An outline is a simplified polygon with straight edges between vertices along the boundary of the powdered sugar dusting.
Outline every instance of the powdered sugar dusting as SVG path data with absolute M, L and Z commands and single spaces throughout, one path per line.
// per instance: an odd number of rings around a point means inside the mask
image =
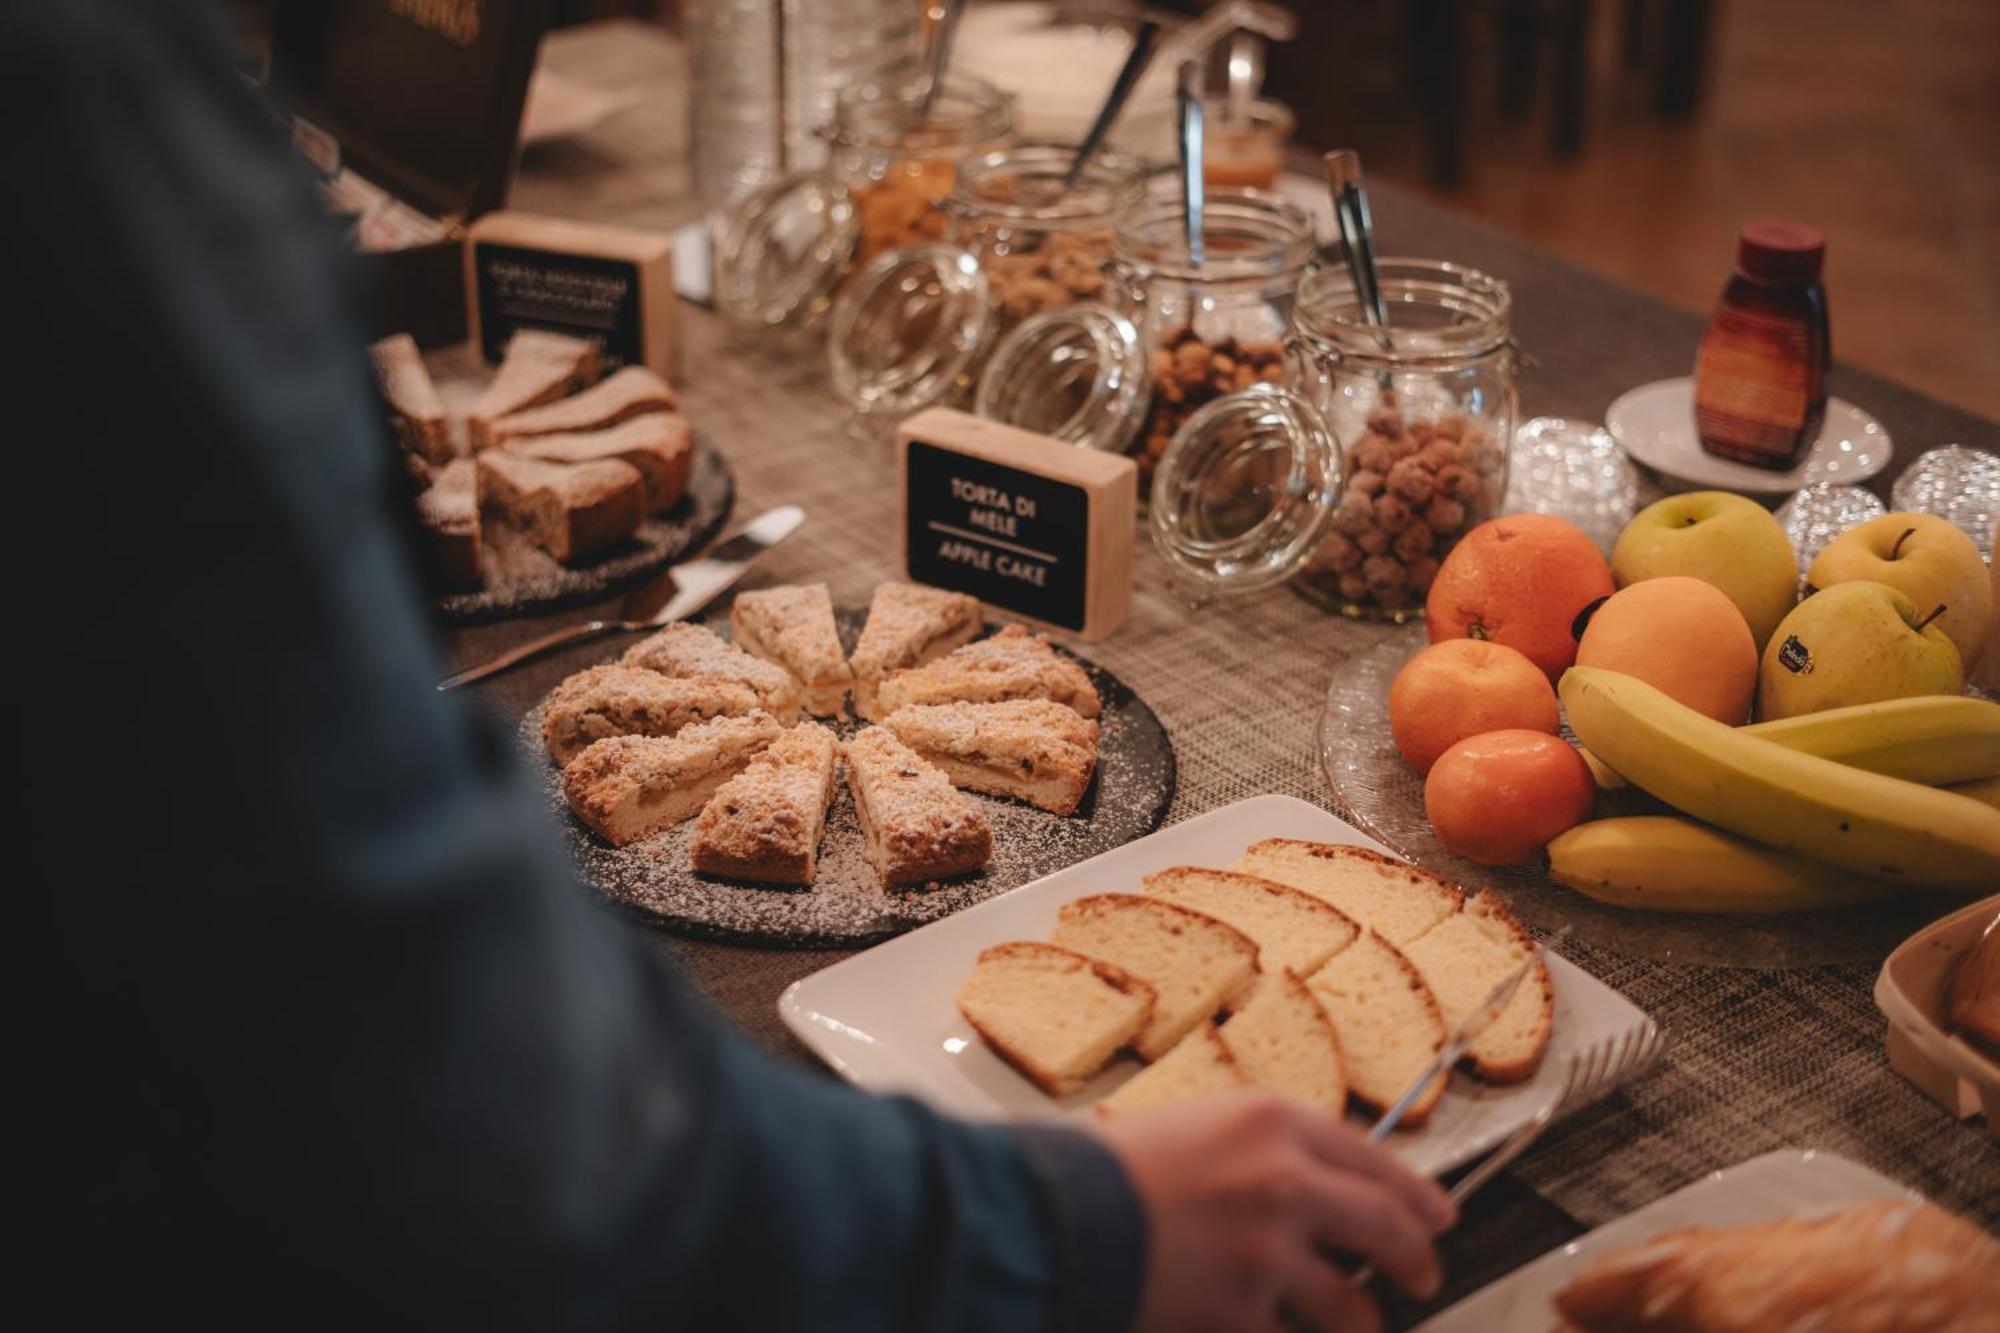
M 597 839 L 567 810 L 557 771 L 540 745 L 541 705 L 529 711 L 520 725 L 521 743 L 540 773 L 585 879 L 614 901 L 691 933 L 803 946 L 876 940 L 934 920 L 1150 833 L 1163 821 L 1176 785 L 1173 748 L 1155 713 L 1122 682 L 1093 663 L 1081 662 L 1104 702 L 1097 776 L 1076 815 L 1060 818 L 1025 804 L 966 792 L 966 799 L 988 819 L 994 838 L 994 858 L 982 871 L 932 887 L 884 890 L 866 857 L 847 782 L 841 781 L 827 820 L 815 885 L 810 889 L 738 884 L 698 875 L 691 868 L 689 845 L 696 823 L 692 820 L 617 850 Z M 838 612 L 843 637 L 851 643 L 866 612 L 857 608 Z M 726 616 L 717 616 L 709 627 L 726 633 Z

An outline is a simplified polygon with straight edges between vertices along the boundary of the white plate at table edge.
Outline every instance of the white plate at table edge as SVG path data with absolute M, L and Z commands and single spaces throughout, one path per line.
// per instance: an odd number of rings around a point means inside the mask
M 1633 459 L 1683 488 L 1715 488 L 1759 494 L 1789 494 L 1814 481 L 1854 485 L 1881 472 L 1893 456 L 1893 439 L 1877 418 L 1844 399 L 1829 396 L 1821 433 L 1802 463 L 1787 472 L 1770 471 L 1711 456 L 1702 450 L 1695 430 L 1692 378 L 1683 376 L 1656 381 L 1630 389 L 1613 401 L 1606 413 L 1606 428 Z
M 1292 796 L 1268 795 L 1240 801 L 1176 824 L 864 951 L 796 982 L 779 998 L 779 1015 L 801 1042 L 849 1081 L 875 1092 L 912 1094 L 941 1110 L 978 1120 L 1047 1120 L 1079 1116 L 1140 1067 L 1126 1056 L 1072 1097 L 1050 1099 L 986 1047 L 956 1009 L 955 992 L 982 949 L 1007 940 L 1047 939 L 1061 905 L 1090 893 L 1136 891 L 1147 873 L 1178 865 L 1226 865 L 1250 843 L 1266 837 L 1287 837 L 1358 846 L 1395 854 L 1324 809 Z M 1490 1087 L 1457 1073 L 1429 1125 L 1392 1136 L 1392 1145 L 1415 1169 L 1437 1175 L 1482 1154 L 1557 1095 L 1567 1054 L 1645 1024 L 1647 1016 L 1603 982 L 1558 955 L 1547 959 L 1557 999 L 1550 1049 L 1535 1079 L 1508 1088 Z
M 1832 1152 L 1782 1148 L 1716 1172 L 1598 1228 L 1495 1281 L 1419 1326 L 1416 1333 L 1545 1333 L 1557 1324 L 1553 1296 L 1598 1257 L 1685 1227 L 1759 1224 L 1822 1208 L 1895 1198 L 1920 1199 L 1919 1194 L 1856 1162 Z

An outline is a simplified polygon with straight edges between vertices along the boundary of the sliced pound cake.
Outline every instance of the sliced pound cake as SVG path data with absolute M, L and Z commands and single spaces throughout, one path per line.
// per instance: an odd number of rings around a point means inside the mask
M 1252 845 L 1231 869 L 1298 888 L 1332 904 L 1360 924 L 1400 947 L 1459 910 L 1464 894 L 1442 880 L 1410 864 L 1363 848 L 1290 839 L 1267 839 Z
M 1222 1026 L 1218 1035 L 1252 1085 L 1338 1116 L 1345 1108 L 1347 1089 L 1338 1037 L 1321 1003 L 1294 974 L 1287 970 L 1266 978 L 1252 999 Z
M 1102 894 L 1071 901 L 1061 909 L 1052 939 L 1055 944 L 1112 964 L 1150 984 L 1157 996 L 1151 1020 L 1133 1044 L 1136 1052 L 1149 1062 L 1164 1056 L 1189 1031 L 1230 1004 L 1256 978 L 1257 946 L 1246 935 L 1224 922 L 1164 900 L 1136 894 Z
M 1356 1099 L 1380 1113 L 1395 1103 L 1442 1047 L 1447 1032 L 1436 1000 L 1412 963 L 1394 946 L 1369 930 L 1308 978 L 1307 987 L 1321 1003 L 1336 1033 L 1349 1090 Z M 1429 1117 L 1449 1079 L 1437 1078 L 1400 1121 L 1403 1128 L 1416 1128 Z
M 1012 941 L 985 949 L 957 995 L 958 1010 L 999 1055 L 1053 1097 L 1073 1092 L 1097 1072 L 1146 1025 L 1155 998 L 1150 986 L 1120 969 L 1048 943 Z
M 1286 968 L 1305 977 L 1353 942 L 1360 929 L 1346 915 L 1313 896 L 1283 885 L 1243 874 L 1182 866 L 1146 876 L 1145 893 L 1222 920 L 1248 936 L 1259 948 L 1261 970 L 1270 975 Z
M 1534 956 L 1535 962 L 1508 1004 L 1467 1050 L 1470 1071 L 1487 1082 L 1512 1083 L 1528 1080 L 1536 1071 L 1550 1038 L 1554 1013 L 1554 990 L 1545 965 L 1536 954 L 1536 943 L 1492 893 L 1481 891 L 1464 908 L 1404 947 L 1404 952 L 1434 994 L 1447 1029 L 1457 1024 L 1522 962 Z
M 1138 1073 L 1095 1106 L 1098 1115 L 1109 1117 L 1244 1089 L 1250 1085 L 1235 1058 L 1223 1044 L 1213 1022 L 1204 1022 L 1189 1032 L 1171 1051 Z

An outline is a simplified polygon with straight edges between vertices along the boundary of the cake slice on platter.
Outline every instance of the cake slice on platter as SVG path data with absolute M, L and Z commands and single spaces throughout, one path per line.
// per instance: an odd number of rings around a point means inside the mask
M 595 382 L 600 370 L 599 351 L 591 342 L 537 329 L 520 329 L 511 337 L 497 371 L 467 412 L 468 441 L 475 452 L 493 445 L 492 424 L 502 417 L 571 395 Z
M 1194 1028 L 1167 1054 L 1132 1077 L 1094 1107 L 1097 1114 L 1105 1118 L 1242 1090 L 1251 1086 L 1240 1065 L 1221 1040 L 1214 1023 L 1206 1021 Z
M 1414 966 L 1395 946 L 1371 931 L 1366 931 L 1306 980 L 1308 988 L 1323 1006 L 1335 1030 L 1350 1095 L 1379 1113 L 1395 1103 L 1443 1046 L 1446 1031 L 1436 1000 Z M 1414 1129 L 1426 1121 L 1443 1093 L 1449 1076 L 1435 1079 L 1399 1122 L 1401 1128 Z
M 661 513 L 675 506 L 685 493 L 693 469 L 692 435 L 685 418 L 666 413 L 638 417 L 622 424 L 589 433 L 541 435 L 513 441 L 503 446 L 507 452 L 548 462 L 577 464 L 609 459 L 622 461 L 640 472 L 644 487 L 646 512 Z
M 1434 995 L 1446 1029 L 1455 1027 L 1522 963 L 1532 961 L 1529 972 L 1506 1005 L 1466 1051 L 1466 1062 L 1475 1076 L 1490 1083 L 1517 1083 L 1533 1076 L 1547 1048 L 1554 1027 L 1554 986 L 1533 939 L 1491 891 L 1480 891 L 1461 910 L 1403 947 L 1403 952 Z
M 887 582 L 876 587 L 868 617 L 851 658 L 856 712 L 863 720 L 875 719 L 875 691 L 888 673 L 925 664 L 973 640 L 983 627 L 981 602 L 967 595 L 904 582 Z
M 1018 625 L 1009 625 L 987 639 L 968 644 L 926 665 L 892 673 L 880 685 L 875 705 L 878 715 L 885 716 L 910 705 L 955 702 L 993 702 L 1018 699 L 1042 699 L 1067 706 L 1086 718 L 1098 717 L 1102 703 L 1087 674 L 1077 663 L 1056 653 L 1047 640 Z
M 1146 1023 L 1155 1001 L 1151 987 L 1120 969 L 1048 943 L 1024 941 L 999 944 L 985 949 L 956 996 L 959 1011 L 994 1051 L 1052 1097 L 1072 1093 L 1100 1070 Z
M 593 742 L 562 770 L 564 796 L 579 819 L 613 846 L 628 845 L 696 815 L 723 784 L 742 771 L 753 757 L 778 740 L 784 729 L 769 714 L 759 712 L 737 717 L 724 717 L 687 727 L 672 737 L 618 736 Z
M 1074 813 L 1088 789 L 1097 761 L 1099 726 L 1066 706 L 1043 700 L 1022 699 L 988 703 L 955 703 L 905 706 L 884 717 L 881 724 L 962 788 L 1021 800 L 1063 817 Z
M 850 786 L 863 836 L 865 856 L 878 872 L 884 887 L 921 885 L 980 869 L 992 858 L 992 833 L 984 816 L 936 769 L 881 727 L 867 727 L 846 743 L 846 755 Z
M 1231 869 L 1295 887 L 1326 901 L 1392 943 L 1403 946 L 1459 911 L 1465 895 L 1438 877 L 1407 862 L 1360 847 L 1287 839 L 1265 839 L 1251 845 Z
M 1287 970 L 1266 979 L 1252 1000 L 1220 1026 L 1219 1037 L 1252 1085 L 1337 1116 L 1343 1113 L 1348 1093 L 1337 1033 L 1322 1004 L 1297 977 Z
M 407 333 L 397 333 L 376 342 L 369 348 L 381 395 L 388 410 L 391 426 L 403 448 L 431 463 L 441 466 L 451 461 L 454 453 L 443 403 L 413 338 Z
M 808 712 L 821 717 L 843 717 L 852 675 L 841 645 L 826 583 L 776 587 L 739 594 L 731 608 L 732 635 L 737 647 L 788 672 Z
M 707 628 L 685 622 L 676 622 L 630 648 L 621 659 L 622 663 L 682 679 L 716 680 L 741 685 L 756 693 L 760 706 L 787 726 L 797 721 L 799 710 L 798 691 L 787 671 L 732 646 Z
M 543 738 L 550 755 L 559 766 L 568 763 L 595 741 L 618 735 L 671 736 L 690 726 L 720 716 L 744 715 L 758 710 L 761 702 L 755 691 L 739 683 L 710 679 L 684 680 L 624 664 L 606 664 L 585 669 L 565 679 L 550 693 L 544 705 Z
M 1287 968 L 1299 975 L 1308 975 L 1355 940 L 1360 928 L 1337 909 L 1301 891 L 1250 876 L 1192 867 L 1177 867 L 1145 876 L 1143 892 L 1229 923 L 1258 944 L 1260 970 L 1271 975 Z
M 459 458 L 436 470 L 428 487 L 418 494 L 414 503 L 424 540 L 423 558 L 431 575 L 442 585 L 453 588 L 478 587 L 482 580 L 481 532 L 475 465 L 471 459 Z
M 477 458 L 477 486 L 480 508 L 498 513 L 550 556 L 565 564 L 577 562 L 631 536 L 644 519 L 646 498 L 642 475 L 623 460 L 607 459 L 573 465 L 548 462 L 491 449 Z
M 642 415 L 673 413 L 678 407 L 678 396 L 666 382 L 646 366 L 627 365 L 579 393 L 499 417 L 488 425 L 485 435 L 493 445 L 538 436 L 601 431 Z
M 1207 1021 L 1242 995 L 1257 976 L 1257 946 L 1246 935 L 1213 917 L 1141 894 L 1113 893 L 1088 896 L 1062 906 L 1051 942 L 1120 968 L 1150 985 L 1157 996 L 1151 1020 L 1133 1041 L 1134 1051 L 1145 1061 L 1159 1060 L 1199 1023 Z
M 804 723 L 785 733 L 718 789 L 700 812 L 690 849 L 694 869 L 706 874 L 765 883 L 808 886 L 813 882 L 826 812 L 834 794 L 837 742 L 832 732 L 817 723 Z

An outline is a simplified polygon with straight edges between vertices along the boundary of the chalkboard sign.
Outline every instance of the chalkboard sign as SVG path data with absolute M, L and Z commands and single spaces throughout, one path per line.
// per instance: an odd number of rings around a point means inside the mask
M 486 215 L 469 230 L 466 244 L 470 326 L 484 358 L 497 363 L 516 330 L 531 327 L 596 342 L 606 370 L 642 363 L 668 379 L 674 378 L 677 337 L 670 234 L 503 211 Z
M 905 566 L 911 580 L 975 595 L 990 605 L 1090 639 L 1111 633 L 1129 616 L 1136 471 L 1133 462 L 947 409 L 932 409 L 906 420 L 898 434 L 902 458 Z

